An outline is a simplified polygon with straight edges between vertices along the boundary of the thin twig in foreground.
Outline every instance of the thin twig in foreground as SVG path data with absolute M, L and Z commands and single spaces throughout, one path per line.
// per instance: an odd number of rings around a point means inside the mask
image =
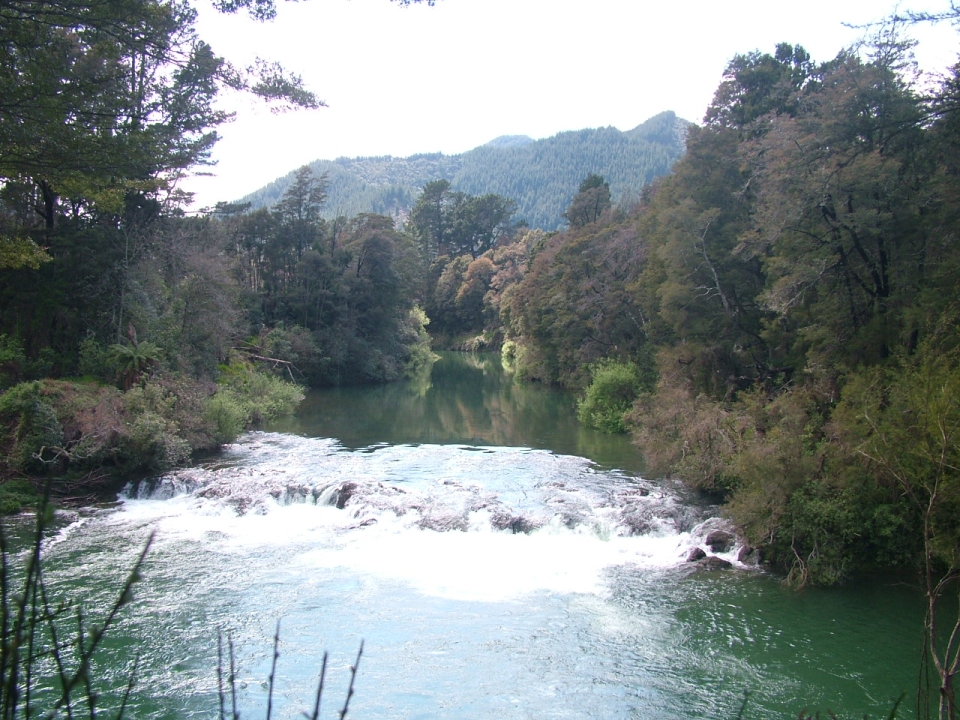
M 323 657 L 322 664 L 316 696 L 314 709 L 312 715 L 302 714 L 309 720 L 318 720 L 319 716 L 321 700 L 323 691 L 328 658 L 328 654 L 325 650 Z
M 274 638 L 273 655 L 269 680 L 267 705 L 266 720 L 270 720 L 272 712 L 272 705 L 276 667 L 279 656 L 278 648 L 280 639 L 280 620 L 278 619 Z
M 362 639 L 361 642 L 356 661 L 351 667 L 351 677 L 344 705 L 339 715 L 340 720 L 343 720 L 347 714 L 350 701 L 354 693 L 354 683 L 359 663 L 363 652 L 364 643 Z

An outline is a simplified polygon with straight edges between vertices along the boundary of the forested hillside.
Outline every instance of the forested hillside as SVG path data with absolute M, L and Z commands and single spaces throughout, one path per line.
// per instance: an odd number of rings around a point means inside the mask
M 328 229 L 318 212 L 326 196 L 309 169 L 298 175 L 273 210 L 238 217 L 227 207 L 207 217 L 185 218 L 176 180 L 184 173 L 207 162 L 217 126 L 228 118 L 214 107 L 220 89 L 245 90 L 275 103 L 317 107 L 317 99 L 275 64 L 263 63 L 243 72 L 216 55 L 195 33 L 196 12 L 187 4 L 119 1 L 105 4 L 4 2 L 0 10 L 0 183 L 0 513 L 35 500 L 45 478 L 55 478 L 53 493 L 90 495 L 131 474 L 163 470 L 231 441 L 245 428 L 294 410 L 307 383 L 383 381 L 402 377 L 430 357 L 416 298 L 419 261 L 410 241 L 395 232 L 390 218 L 359 216 Z M 271 16 L 273 3 L 240 0 L 224 10 L 249 9 L 258 19 Z
M 610 203 L 610 189 L 599 176 L 584 179 L 565 214 L 568 228 L 560 233 L 528 232 L 481 255 L 436 256 L 426 307 L 445 332 L 478 334 L 465 347 L 501 343 L 504 358 L 521 376 L 578 390 L 581 421 L 609 432 L 630 432 L 652 475 L 673 475 L 720 503 L 754 551 L 795 585 L 836 583 L 878 568 L 919 567 L 929 603 L 927 647 L 940 676 L 942 717 L 952 717 L 957 646 L 936 644 L 941 601 L 952 596 L 960 567 L 960 199 L 960 64 L 933 91 L 924 91 L 913 71 L 910 42 L 899 37 L 894 22 L 858 52 L 848 51 L 818 64 L 800 46 L 778 45 L 774 54 L 751 53 L 734 57 L 700 127 L 689 131 L 686 154 L 627 211 Z M 430 186 L 421 198 L 422 208 L 454 207 Z M 413 223 L 424 239 L 434 224 Z
M 957 249 L 960 66 L 929 96 L 923 93 L 910 74 L 909 43 L 882 33 L 863 57 L 849 51 L 817 64 L 800 48 L 781 44 L 774 55 L 752 53 L 733 60 L 701 127 L 690 132 L 686 153 L 671 173 L 646 191 L 639 206 L 625 217 L 608 210 L 596 221 L 541 240 L 528 250 L 524 276 L 497 306 L 519 371 L 530 377 L 585 390 L 580 416 L 596 426 L 630 431 L 654 474 L 672 474 L 720 499 L 750 541 L 797 584 L 835 582 L 879 566 L 919 563 L 936 578 L 950 577 L 960 555 L 960 375 L 958 368 L 960 265 Z
M 407 214 L 423 186 L 434 180 L 448 180 L 454 190 L 474 194 L 495 193 L 518 201 L 517 217 L 535 228 L 554 230 L 564 225 L 562 215 L 579 182 L 589 173 L 600 174 L 609 182 L 614 201 L 635 199 L 646 184 L 667 172 L 683 151 L 687 123 L 667 111 L 624 133 L 612 127 L 561 133 L 545 140 L 533 141 L 522 136 L 507 136 L 460 155 L 425 154 L 402 158 L 391 157 L 340 159 L 333 161 L 315 161 L 309 165 L 318 176 L 327 173 L 329 197 L 324 217 L 371 212 L 395 216 Z M 273 205 L 292 181 L 292 172 L 242 199 L 254 208 Z

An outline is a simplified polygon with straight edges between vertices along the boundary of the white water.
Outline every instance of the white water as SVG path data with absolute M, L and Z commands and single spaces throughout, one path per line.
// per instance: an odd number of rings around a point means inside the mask
M 280 678 L 275 700 L 280 716 L 292 717 L 309 707 L 323 649 L 333 652 L 334 701 L 342 698 L 346 671 L 362 637 L 367 642 L 351 716 L 379 717 L 627 717 L 639 706 L 671 715 L 669 696 L 688 692 L 661 676 L 673 626 L 662 604 L 633 599 L 629 608 L 622 607 L 623 583 L 637 587 L 689 572 L 685 557 L 718 524 L 681 502 L 674 489 L 596 467 L 585 459 L 520 448 L 384 445 L 351 452 L 330 440 L 255 432 L 210 466 L 183 470 L 129 490 L 118 508 L 85 515 L 63 529 L 48 550 L 65 592 L 97 582 L 93 604 L 104 603 L 150 531 L 156 533 L 134 613 L 120 631 L 121 644 L 135 642 L 146 648 L 140 716 L 207 715 L 216 705 L 216 635 L 221 630 L 235 639 L 240 667 L 240 706 L 262 712 L 274 623 L 282 617 Z
M 399 582 L 424 595 L 463 601 L 504 602 L 538 592 L 608 595 L 606 569 L 626 565 L 652 570 L 678 566 L 716 523 L 695 524 L 699 518 L 670 491 L 615 472 L 597 472 L 586 459 L 516 448 L 474 448 L 458 446 L 380 446 L 361 451 L 345 451 L 332 441 L 256 433 L 230 451 L 219 468 L 184 470 L 130 493 L 114 523 L 151 523 L 158 531 L 157 544 L 199 542 L 210 552 L 242 554 L 267 547 L 290 551 L 286 563 L 289 571 L 307 574 L 345 567 L 358 576 Z M 345 489 L 351 494 L 336 506 Z
M 104 705 L 115 703 L 135 655 L 140 655 L 136 696 L 129 716 L 149 720 L 217 717 L 217 633 L 232 638 L 236 652 L 238 701 L 243 719 L 264 717 L 274 629 L 282 621 L 273 717 L 292 718 L 311 707 L 324 650 L 330 650 L 330 673 L 322 718 L 336 718 L 361 639 L 366 641 L 349 718 L 643 718 L 736 718 L 744 689 L 754 692 L 745 718 L 794 717 L 802 708 L 838 711 L 838 717 L 886 717 L 895 697 L 915 681 L 916 631 L 923 611 L 909 591 L 882 586 L 795 594 L 755 569 L 699 574 L 685 557 L 723 522 L 684 502 L 674 486 L 595 467 L 586 459 L 521 448 L 383 444 L 352 451 L 331 440 L 255 432 L 206 467 L 182 470 L 133 489 L 114 507 L 87 510 L 65 518 L 46 546 L 45 575 L 53 596 L 76 599 L 96 623 L 150 534 L 156 535 L 134 597 L 93 670 L 105 684 Z

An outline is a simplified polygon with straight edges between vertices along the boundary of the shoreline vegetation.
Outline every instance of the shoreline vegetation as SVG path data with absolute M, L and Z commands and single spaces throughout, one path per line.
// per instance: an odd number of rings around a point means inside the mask
M 20 383 L 0 395 L 0 421 L 4 462 L 0 472 L 0 513 L 9 514 L 39 503 L 45 485 L 59 502 L 89 502 L 106 497 L 134 477 L 161 472 L 187 463 L 200 454 L 213 452 L 233 441 L 245 430 L 293 413 L 304 396 L 302 386 L 258 369 L 237 358 L 222 368 L 221 379 L 216 385 L 160 372 L 137 382 L 125 391 L 96 380 L 45 379 Z
M 685 153 L 668 174 L 646 186 L 638 202 L 614 198 L 603 176 L 588 174 L 569 203 L 563 232 L 544 232 L 514 217 L 518 203 L 501 195 L 459 193 L 446 179 L 426 183 L 402 224 L 376 213 L 324 219 L 329 179 L 302 166 L 271 209 L 221 203 L 198 217 L 184 217 L 162 172 L 149 184 L 124 183 L 97 191 L 107 170 L 47 177 L 35 167 L 2 167 L 0 234 L 11 252 L 0 257 L 0 421 L 5 458 L 0 510 L 13 511 L 29 498 L 30 477 L 62 476 L 64 495 L 79 495 L 118 474 L 157 472 L 231 441 L 242 429 L 295 409 L 302 387 L 387 382 L 420 373 L 432 362 L 431 346 L 501 352 L 506 367 L 527 380 L 560 385 L 580 395 L 580 421 L 607 432 L 629 432 L 653 473 L 674 476 L 717 500 L 763 559 L 796 586 L 837 583 L 863 570 L 928 566 L 951 577 L 960 555 L 957 407 L 960 264 L 955 251 L 960 133 L 960 65 L 932 86 L 916 75 L 906 29 L 921 16 L 889 19 L 859 46 L 818 64 L 800 45 L 734 56 L 701 126 L 687 129 Z M 208 148 L 188 133 L 186 167 L 203 162 Z M 217 125 L 198 95 L 194 122 Z
M 668 174 L 644 187 L 638 202 L 613 197 L 604 177 L 589 173 L 569 202 L 563 232 L 544 232 L 515 217 L 517 201 L 500 195 L 459 193 L 442 179 L 426 183 L 402 224 L 383 214 L 323 218 L 329 179 L 302 166 L 271 209 L 223 202 L 197 217 L 186 217 L 176 177 L 207 162 L 223 115 L 213 108 L 218 91 L 230 87 L 294 106 L 317 107 L 318 100 L 276 66 L 265 64 L 242 74 L 198 39 L 189 5 L 152 2 L 44 5 L 13 0 L 0 9 L 0 41 L 12 51 L 0 73 L 0 237 L 0 511 L 37 503 L 36 478 L 54 477 L 62 495 L 80 498 L 129 475 L 162 471 L 229 442 L 245 428 L 295 410 L 305 386 L 390 382 L 421 371 L 431 363 L 431 334 L 440 346 L 501 351 L 506 366 L 523 379 L 560 385 L 581 394 L 580 420 L 606 431 L 630 433 L 652 472 L 674 476 L 716 499 L 764 561 L 795 587 L 841 583 L 860 571 L 917 569 L 928 604 L 924 665 L 936 677 L 941 719 L 957 716 L 953 679 L 960 667 L 960 624 L 944 632 L 941 605 L 957 593 L 960 565 L 960 63 L 934 79 L 919 76 L 907 32 L 915 22 L 960 22 L 960 10 L 893 17 L 871 28 L 861 44 L 819 63 L 797 44 L 733 56 L 703 121 L 686 132 L 686 152 Z M 273 5 L 261 1 L 224 3 L 269 18 Z

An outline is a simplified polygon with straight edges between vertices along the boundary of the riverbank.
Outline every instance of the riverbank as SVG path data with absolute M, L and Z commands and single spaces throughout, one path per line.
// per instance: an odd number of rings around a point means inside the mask
M 84 502 L 110 495 L 132 478 L 163 471 L 189 463 L 198 456 L 214 451 L 235 439 L 244 430 L 292 413 L 303 399 L 303 390 L 294 384 L 241 363 L 226 366 L 219 384 L 207 383 L 172 374 L 158 374 L 145 378 L 125 391 L 95 381 L 46 379 L 18 384 L 0 395 L 0 450 L 4 459 L 0 472 L 0 513 L 7 514 L 36 503 L 48 485 L 53 496 L 64 501 Z

